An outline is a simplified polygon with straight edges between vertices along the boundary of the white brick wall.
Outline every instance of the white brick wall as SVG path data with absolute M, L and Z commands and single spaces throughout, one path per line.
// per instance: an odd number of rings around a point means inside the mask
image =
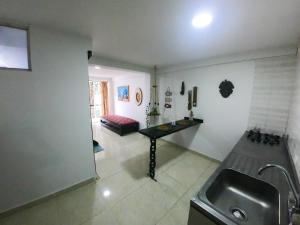
M 286 131 L 289 115 L 289 109 L 291 104 L 296 71 L 297 60 L 296 56 L 282 56 L 280 57 L 275 57 L 257 60 L 255 62 L 255 73 L 252 98 L 248 125 L 248 129 L 256 128 L 261 128 L 263 132 L 267 132 L 279 134 L 284 134 Z
M 300 56 L 298 52 L 298 64 L 297 77 L 297 81 L 295 82 L 295 86 L 290 113 L 290 116 L 288 124 L 288 132 L 290 136 L 289 143 L 289 145 L 293 158 L 298 174 L 299 177 L 300 173 Z

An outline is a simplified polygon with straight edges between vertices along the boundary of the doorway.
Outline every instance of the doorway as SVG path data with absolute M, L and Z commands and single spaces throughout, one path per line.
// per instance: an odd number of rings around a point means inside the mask
M 108 67 L 103 65 L 90 64 L 89 67 L 89 80 L 91 104 L 90 103 L 91 111 L 93 138 L 96 141 L 102 146 L 104 150 L 95 154 L 96 168 L 100 177 L 105 178 L 112 176 L 122 170 L 136 158 L 141 153 L 139 149 L 143 147 L 148 151 L 147 142 L 136 132 L 121 136 L 109 129 L 101 123 L 101 119 L 105 114 L 103 105 L 106 101 L 103 101 L 103 85 L 107 84 L 107 106 L 108 117 L 124 117 L 138 121 L 141 129 L 146 126 L 146 108 L 150 101 L 150 90 L 151 86 L 150 81 L 150 74 L 145 72 L 134 71 L 117 68 Z M 120 99 L 119 92 L 120 87 L 128 87 L 128 99 L 126 100 Z M 139 103 L 136 97 L 137 91 L 140 91 L 142 98 Z M 139 145 L 138 149 L 126 147 L 135 144 Z

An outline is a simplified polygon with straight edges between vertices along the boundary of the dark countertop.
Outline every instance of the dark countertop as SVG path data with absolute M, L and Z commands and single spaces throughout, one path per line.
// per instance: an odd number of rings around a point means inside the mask
M 189 120 L 186 118 L 181 120 L 176 121 L 176 125 L 173 126 L 172 123 L 161 124 L 161 125 L 156 126 L 140 130 L 139 133 L 140 133 L 152 139 L 157 139 L 176 132 L 186 129 L 190 127 L 198 125 L 204 122 L 203 121 L 202 119 L 197 119 Z M 167 128 L 165 130 L 161 129 L 163 128 Z
M 271 169 L 267 171 L 260 177 L 257 173 L 258 169 L 268 163 L 272 163 L 280 165 L 286 168 L 295 182 L 297 186 L 296 188 L 299 189 L 298 182 L 298 178 L 297 180 L 291 163 L 289 154 L 286 143 L 286 140 L 281 141 L 280 145 L 276 146 L 265 145 L 263 144 L 254 143 L 247 139 L 247 132 L 246 132 L 219 167 L 207 181 L 193 200 L 191 200 L 191 203 L 211 219 L 221 224 L 231 225 L 237 223 L 225 216 L 220 212 L 217 211 L 206 198 L 206 191 L 221 171 L 228 168 L 232 169 L 272 184 L 276 187 L 280 194 L 280 220 L 282 225 L 288 225 L 288 208 L 287 204 L 289 187 L 283 174 L 278 169 Z

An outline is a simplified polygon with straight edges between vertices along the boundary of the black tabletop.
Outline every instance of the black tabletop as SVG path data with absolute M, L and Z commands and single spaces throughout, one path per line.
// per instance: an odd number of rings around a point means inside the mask
M 190 120 L 186 118 L 181 120 L 176 121 L 176 125 L 172 125 L 172 123 L 169 123 L 163 124 L 149 128 L 143 129 L 138 132 L 152 139 L 156 139 L 182 130 L 194 126 L 201 124 L 204 121 L 201 119 L 196 119 Z

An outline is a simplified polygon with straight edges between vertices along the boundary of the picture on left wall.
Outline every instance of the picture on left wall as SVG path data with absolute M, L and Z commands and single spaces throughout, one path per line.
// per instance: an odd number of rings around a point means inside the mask
M 127 86 L 122 86 L 118 87 L 118 100 L 121 101 L 126 101 L 128 102 L 130 98 L 128 97 L 130 97 L 129 94 L 129 85 Z

